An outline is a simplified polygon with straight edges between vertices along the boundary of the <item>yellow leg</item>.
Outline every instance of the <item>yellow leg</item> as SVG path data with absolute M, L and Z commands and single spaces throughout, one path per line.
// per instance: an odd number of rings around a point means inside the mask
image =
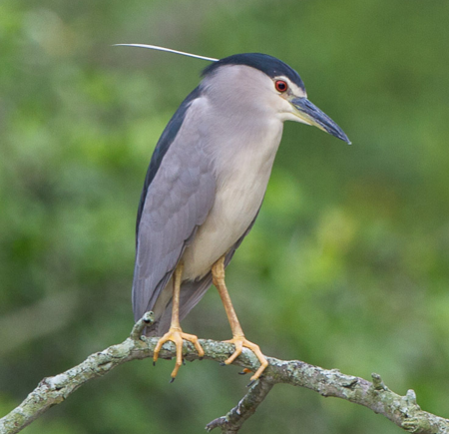
M 224 261 L 225 257 L 223 256 L 213 265 L 212 270 L 213 283 L 217 288 L 226 312 L 231 328 L 233 338 L 224 342 L 234 343 L 235 347 L 235 352 L 223 363 L 230 364 L 241 354 L 243 347 L 250 348 L 260 361 L 261 365 L 254 375 L 251 378 L 252 381 L 257 380 L 268 365 L 268 361 L 262 353 L 258 345 L 251 342 L 246 339 L 234 309 L 227 289 L 225 283 L 225 274 Z
M 153 358 L 154 363 L 156 362 L 163 344 L 168 341 L 173 341 L 176 346 L 176 362 L 175 367 L 171 374 L 172 380 L 174 380 L 182 363 L 182 353 L 183 339 L 187 340 L 193 343 L 200 357 L 204 357 L 204 351 L 198 341 L 197 336 L 189 334 L 183 333 L 180 325 L 179 316 L 179 309 L 180 291 L 183 267 L 182 263 L 179 263 L 174 273 L 174 277 L 173 281 L 174 283 L 172 303 L 172 316 L 170 328 L 168 332 L 164 336 L 160 338 L 155 348 Z

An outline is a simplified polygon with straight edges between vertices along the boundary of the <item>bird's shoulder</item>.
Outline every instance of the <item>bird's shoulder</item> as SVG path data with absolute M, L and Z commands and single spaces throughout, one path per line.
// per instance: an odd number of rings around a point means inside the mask
M 188 108 L 191 106 L 192 102 L 199 98 L 201 94 L 199 87 L 197 87 L 189 94 L 181 104 L 166 126 L 157 143 L 148 167 L 142 191 L 137 215 L 136 230 L 136 237 L 138 234 L 139 226 L 146 199 L 149 188 L 161 166 L 163 160 L 168 150 L 175 140 L 182 125 L 185 119 Z

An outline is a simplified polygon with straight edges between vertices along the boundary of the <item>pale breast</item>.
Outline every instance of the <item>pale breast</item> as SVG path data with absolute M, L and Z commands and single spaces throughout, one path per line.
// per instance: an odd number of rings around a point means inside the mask
M 259 138 L 258 142 L 239 148 L 238 152 L 229 152 L 219 156 L 222 167 L 217 170 L 217 186 L 215 202 L 205 222 L 199 229 L 191 245 L 186 249 L 182 258 L 184 265 L 184 272 L 183 279 L 194 279 L 204 275 L 210 271 L 212 265 L 232 247 L 245 232 L 255 217 L 261 205 L 264 196 L 282 131 L 282 124 L 279 129 L 273 131 L 273 136 L 267 136 Z

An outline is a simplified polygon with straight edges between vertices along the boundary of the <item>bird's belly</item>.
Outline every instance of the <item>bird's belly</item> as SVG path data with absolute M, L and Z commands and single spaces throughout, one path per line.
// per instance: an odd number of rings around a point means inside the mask
M 209 215 L 203 225 L 199 228 L 195 237 L 191 245 L 187 247 L 183 256 L 184 270 L 184 279 L 194 279 L 204 275 L 210 270 L 212 265 L 231 248 L 244 233 L 254 219 L 262 201 L 265 189 L 259 192 L 247 196 L 240 191 L 233 189 L 228 189 L 217 195 L 215 203 Z
M 254 219 L 261 205 L 271 171 L 272 159 L 269 160 L 263 170 L 245 171 L 239 171 L 222 184 L 217 187 L 216 199 L 212 208 L 204 223 L 199 227 L 192 243 L 186 249 L 182 258 L 184 265 L 183 279 L 196 279 L 203 276 L 209 272 L 213 264 L 233 246 L 246 231 Z

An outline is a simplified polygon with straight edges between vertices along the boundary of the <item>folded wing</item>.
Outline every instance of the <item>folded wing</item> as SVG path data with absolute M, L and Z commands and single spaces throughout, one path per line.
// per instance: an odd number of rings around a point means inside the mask
M 133 286 L 133 307 L 135 319 L 139 319 L 145 312 L 152 309 L 157 299 L 173 273 L 185 248 L 193 238 L 197 229 L 205 220 L 213 204 L 215 195 L 215 179 L 207 156 L 204 152 L 204 144 L 200 132 L 188 130 L 188 118 L 195 115 L 193 102 L 202 96 L 197 88 L 184 101 L 167 126 L 158 143 L 152 158 L 145 182 L 138 213 L 137 230 L 136 257 Z

